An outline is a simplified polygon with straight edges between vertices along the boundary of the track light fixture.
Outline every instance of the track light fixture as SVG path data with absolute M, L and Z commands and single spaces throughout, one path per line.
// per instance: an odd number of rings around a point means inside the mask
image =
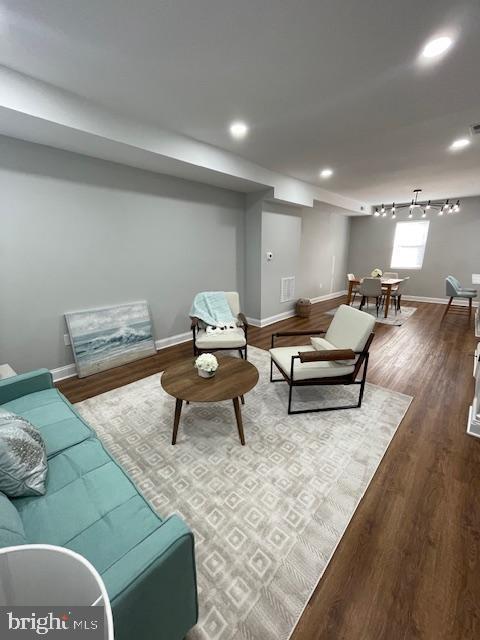
M 392 219 L 396 219 L 397 211 L 408 208 L 409 212 L 407 217 L 411 220 L 416 209 L 421 209 L 421 218 L 426 218 L 429 211 L 437 211 L 438 215 L 441 216 L 445 213 L 449 214 L 460 212 L 460 200 L 456 200 L 455 204 L 448 199 L 443 201 L 435 200 L 429 200 L 425 202 L 419 201 L 419 195 L 422 191 L 422 189 L 413 189 L 414 196 L 409 204 L 396 204 L 393 202 L 390 209 Z M 374 213 L 374 217 L 386 217 L 386 205 L 382 203 L 380 208 L 376 207 Z

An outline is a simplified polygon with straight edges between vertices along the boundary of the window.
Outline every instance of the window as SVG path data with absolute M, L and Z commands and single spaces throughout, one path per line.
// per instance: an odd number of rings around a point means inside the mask
M 429 226 L 429 221 L 397 222 L 395 231 L 394 242 L 391 261 L 390 268 L 405 269 L 418 269 L 422 268 Z

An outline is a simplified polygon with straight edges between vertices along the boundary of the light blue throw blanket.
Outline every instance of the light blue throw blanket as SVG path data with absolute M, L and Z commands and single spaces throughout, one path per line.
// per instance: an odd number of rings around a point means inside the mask
M 232 314 L 231 309 L 224 292 L 201 292 L 196 295 L 192 304 L 190 315 L 198 318 L 208 325 L 216 327 L 222 327 L 234 324 L 235 326 L 236 320 Z

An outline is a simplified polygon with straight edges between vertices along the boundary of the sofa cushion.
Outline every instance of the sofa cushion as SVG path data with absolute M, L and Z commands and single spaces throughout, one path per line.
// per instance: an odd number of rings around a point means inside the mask
M 244 347 L 246 343 L 244 332 L 242 328 L 238 328 L 222 332 L 218 334 L 207 334 L 205 330 L 200 330 L 197 335 L 196 340 L 196 345 L 199 349 L 232 348 L 232 349 Z
M 316 378 L 332 377 L 348 375 L 353 372 L 354 366 L 350 365 L 340 364 L 334 361 L 309 362 L 303 363 L 296 359 L 294 366 L 294 380 L 304 380 Z M 312 351 L 312 347 L 308 344 L 303 346 L 285 347 L 277 347 L 270 350 L 271 356 L 276 364 L 290 377 L 291 361 L 292 356 L 296 355 L 300 352 L 308 351 Z
M 25 418 L 40 431 L 46 447 L 47 457 L 50 457 L 65 449 L 81 442 L 92 436 L 94 431 L 83 421 L 70 404 L 57 389 L 52 388 L 26 395 L 6 403 L 2 407 Z
M 371 315 L 347 305 L 340 305 L 336 312 L 324 338 L 330 343 L 334 345 L 336 349 L 350 349 L 356 352 L 362 351 L 366 343 L 369 336 L 373 331 L 375 326 L 375 318 Z
M 89 439 L 50 458 L 46 495 L 38 498 L 21 498 L 14 501 L 21 517 L 28 543 L 46 543 L 64 546 L 78 552 L 91 561 L 100 573 L 121 557 L 158 527 L 162 521 L 138 492 L 134 484 L 109 455 L 97 439 Z
M 47 473 L 47 461 L 45 447 L 42 437 L 37 429 L 26 419 L 0 406 L 0 490 L 10 497 L 34 495 L 43 495 L 45 491 L 45 481 Z
M 22 545 L 27 542 L 22 521 L 17 510 L 7 496 L 0 492 L 0 548 L 11 546 Z

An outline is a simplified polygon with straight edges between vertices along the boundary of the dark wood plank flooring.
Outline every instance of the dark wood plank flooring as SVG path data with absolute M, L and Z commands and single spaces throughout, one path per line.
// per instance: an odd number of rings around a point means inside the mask
M 443 306 L 423 303 L 406 303 L 419 309 L 401 328 L 377 324 L 368 377 L 370 382 L 414 396 L 413 402 L 390 446 L 295 631 L 291 640 L 416 640 L 466 640 L 480 638 L 480 441 L 466 435 L 465 430 L 469 404 L 473 395 L 472 358 L 476 343 L 472 322 L 464 311 L 451 313 L 442 321 Z M 57 385 L 73 403 L 160 371 L 180 357 L 191 354 L 191 343 L 186 343 L 160 351 L 156 356 L 81 380 L 75 378 L 63 381 Z M 269 347 L 271 333 L 276 330 L 326 327 L 332 318 L 324 312 L 340 303 L 339 299 L 315 305 L 311 319 L 292 318 L 262 329 L 251 328 L 249 343 L 264 349 Z

